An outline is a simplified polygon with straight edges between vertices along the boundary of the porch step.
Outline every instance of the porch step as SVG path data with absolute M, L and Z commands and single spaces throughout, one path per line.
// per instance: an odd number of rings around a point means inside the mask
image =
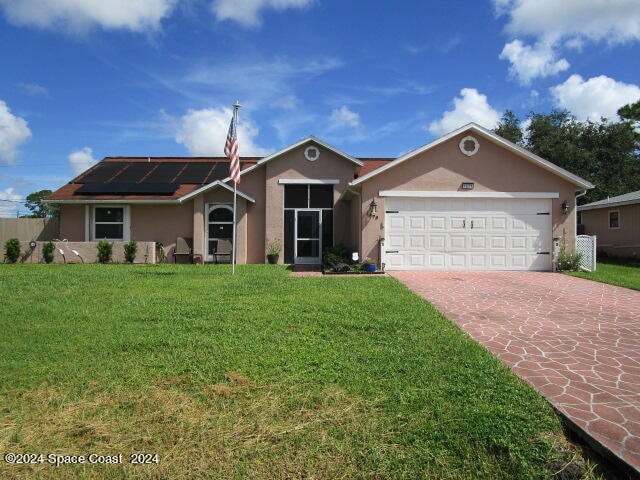
M 294 264 L 293 267 L 293 271 L 294 273 L 301 272 L 321 272 L 322 270 L 321 265 L 315 264 Z

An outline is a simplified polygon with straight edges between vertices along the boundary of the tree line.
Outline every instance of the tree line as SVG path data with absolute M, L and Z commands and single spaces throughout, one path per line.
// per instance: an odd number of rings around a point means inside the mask
M 578 121 L 568 110 L 554 110 L 547 114 L 533 113 L 529 114 L 523 123 L 510 109 L 504 113 L 494 132 L 551 162 L 593 183 L 596 187 L 579 199 L 580 205 L 635 191 L 640 190 L 640 101 L 624 106 L 617 111 L 620 120 L 612 121 L 602 118 L 598 121 Z

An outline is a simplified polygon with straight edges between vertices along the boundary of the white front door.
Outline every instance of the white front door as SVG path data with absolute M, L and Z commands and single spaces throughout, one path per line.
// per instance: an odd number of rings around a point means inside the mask
M 295 263 L 300 264 L 321 264 L 322 241 L 321 243 L 322 236 L 321 213 L 320 209 L 310 210 L 296 210 L 295 217 Z
M 551 270 L 552 252 L 551 199 L 475 198 L 386 198 L 385 203 L 385 244 L 383 248 L 383 260 L 387 270 Z

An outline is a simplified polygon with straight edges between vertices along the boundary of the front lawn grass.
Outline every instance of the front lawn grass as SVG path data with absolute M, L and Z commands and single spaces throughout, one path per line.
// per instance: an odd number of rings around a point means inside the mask
M 628 265 L 617 263 L 612 263 L 598 262 L 597 267 L 595 272 L 566 272 L 574 276 L 637 290 L 640 290 L 640 264 Z
M 122 465 L 65 465 L 57 468 L 47 464 L 11 465 L 0 461 L 0 478 L 127 478 L 296 479 L 549 478 L 575 455 L 565 443 L 560 421 L 546 402 L 498 361 L 435 310 L 396 281 L 387 277 L 345 278 L 292 278 L 284 268 L 273 266 L 239 266 L 233 278 L 227 266 L 154 265 L 13 265 L 0 267 L 1 304 L 0 323 L 0 452 L 124 455 Z M 158 453 L 159 464 L 129 465 L 129 454 L 136 452 Z

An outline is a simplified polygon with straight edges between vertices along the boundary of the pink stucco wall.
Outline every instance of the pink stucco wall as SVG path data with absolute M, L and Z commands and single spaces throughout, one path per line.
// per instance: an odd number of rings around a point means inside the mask
M 597 235 L 597 249 L 605 252 L 609 255 L 615 257 L 640 258 L 640 204 L 633 204 L 583 211 L 581 213 L 582 219 L 582 223 L 585 227 L 585 235 Z M 609 211 L 618 211 L 620 228 L 616 229 L 609 228 Z
M 573 247 L 575 236 L 575 186 L 562 178 L 501 147 L 479 135 L 475 135 L 481 145 L 479 150 L 474 156 L 467 156 L 461 153 L 458 146 L 461 138 L 469 134 L 464 133 L 416 156 L 366 181 L 361 184 L 362 254 L 379 262 L 379 240 L 384 237 L 384 199 L 378 195 L 381 190 L 450 191 L 460 191 L 462 182 L 475 182 L 474 192 L 490 191 L 501 192 L 557 192 L 560 198 L 552 200 L 552 214 L 553 236 L 558 237 L 566 236 L 569 246 Z M 375 198 L 378 208 L 378 215 L 374 218 L 367 214 L 370 202 Z M 571 207 L 567 215 L 563 214 L 561 206 L 565 200 Z

